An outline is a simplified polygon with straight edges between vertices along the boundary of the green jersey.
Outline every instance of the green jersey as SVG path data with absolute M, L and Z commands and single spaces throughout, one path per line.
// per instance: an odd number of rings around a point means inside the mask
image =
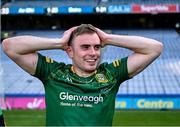
M 111 126 L 113 118 L 115 105 L 115 100 L 116 94 L 119 88 L 119 85 L 124 81 L 128 79 L 127 64 L 127 57 L 120 60 L 117 60 L 109 64 L 105 63 L 100 64 L 97 69 L 97 72 L 92 75 L 88 77 L 81 77 L 74 73 L 72 69 L 72 64 L 59 63 L 55 61 L 50 58 L 43 56 L 40 53 L 38 56 L 38 62 L 35 75 L 38 78 L 43 82 L 45 90 L 46 108 L 46 125 L 51 126 L 53 125 L 58 126 L 75 126 L 73 125 L 80 126 Z

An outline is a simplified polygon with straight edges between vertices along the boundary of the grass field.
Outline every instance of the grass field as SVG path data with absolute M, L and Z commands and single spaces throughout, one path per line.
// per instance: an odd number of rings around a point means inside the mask
M 115 114 L 113 125 L 116 126 L 180 126 L 180 111 L 136 111 L 130 110 L 126 111 L 122 110 L 124 111 L 116 111 Z M 8 126 L 44 126 L 45 124 L 45 110 L 12 110 L 10 111 L 3 111 L 7 127 Z

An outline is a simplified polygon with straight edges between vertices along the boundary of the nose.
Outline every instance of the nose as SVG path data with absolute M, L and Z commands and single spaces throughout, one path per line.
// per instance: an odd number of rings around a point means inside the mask
M 93 48 L 95 47 L 91 47 L 90 53 L 91 55 L 95 55 L 96 53 L 95 49 Z

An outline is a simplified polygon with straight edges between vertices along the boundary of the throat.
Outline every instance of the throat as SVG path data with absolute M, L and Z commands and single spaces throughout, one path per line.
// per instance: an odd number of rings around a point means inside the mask
M 87 77 L 91 76 L 97 72 L 97 70 L 95 70 L 91 72 L 87 72 L 79 71 L 72 66 L 71 67 L 71 71 L 81 77 Z

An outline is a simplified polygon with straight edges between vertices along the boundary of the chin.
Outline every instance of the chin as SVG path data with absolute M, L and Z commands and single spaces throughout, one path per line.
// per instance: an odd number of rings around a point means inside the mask
M 96 70 L 96 67 L 91 68 L 93 67 L 89 68 L 88 67 L 87 71 L 92 72 Z
M 96 70 L 97 68 L 97 64 L 92 64 L 94 65 L 88 65 L 84 66 L 85 68 L 84 69 L 89 72 L 92 72 Z

